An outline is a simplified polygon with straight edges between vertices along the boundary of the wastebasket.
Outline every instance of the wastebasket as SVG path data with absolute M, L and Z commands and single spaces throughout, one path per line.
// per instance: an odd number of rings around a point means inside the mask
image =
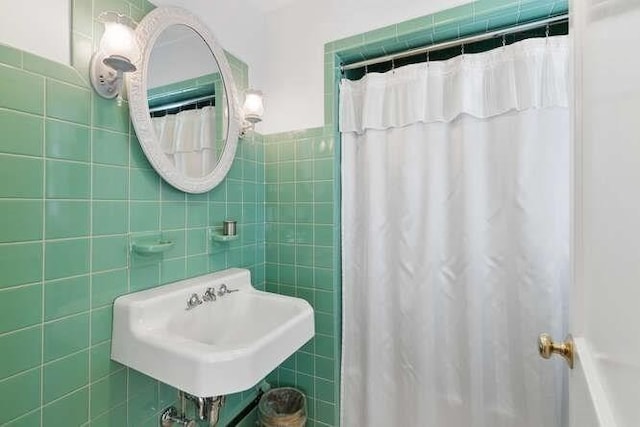
M 277 388 L 267 391 L 261 398 L 258 407 L 258 411 L 260 426 L 267 427 L 305 427 L 307 418 L 306 413 L 306 399 L 303 393 L 295 388 L 285 387 L 281 388 Z

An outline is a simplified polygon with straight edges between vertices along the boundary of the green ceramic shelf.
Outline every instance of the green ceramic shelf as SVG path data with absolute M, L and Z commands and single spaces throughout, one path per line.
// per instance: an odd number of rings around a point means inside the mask
M 175 244 L 174 242 L 170 241 L 159 241 L 155 242 L 144 242 L 134 243 L 132 247 L 133 251 L 139 254 L 145 255 L 152 254 L 156 254 L 165 252 L 171 249 Z
M 148 256 L 152 255 L 161 254 L 169 250 L 175 246 L 175 242 L 163 238 L 161 234 L 143 234 L 139 235 L 130 235 L 130 245 L 131 251 L 139 255 L 144 255 Z

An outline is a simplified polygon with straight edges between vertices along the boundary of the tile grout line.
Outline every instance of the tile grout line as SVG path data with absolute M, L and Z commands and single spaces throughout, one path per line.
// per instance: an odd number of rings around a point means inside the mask
M 93 146 L 94 140 L 95 118 L 96 92 L 92 89 L 90 93 L 89 118 L 89 158 L 91 162 L 90 169 L 90 226 L 89 230 L 90 236 L 89 275 L 89 307 L 90 311 L 89 320 L 89 361 L 88 372 L 90 388 L 89 387 L 88 396 L 87 422 L 91 422 L 92 415 L 91 410 L 92 406 L 92 375 L 93 355 L 91 351 L 93 347 L 93 320 L 94 316 L 93 297 L 93 248 L 94 244 L 93 235 L 94 224 L 93 220 L 95 197 L 95 185 L 94 178 L 95 166 L 93 161 L 94 153 Z M 91 32 L 91 51 L 94 52 L 95 32 L 94 18 L 95 16 L 95 1 L 91 0 L 91 15 L 92 19 Z M 73 12 L 76 0 L 71 0 L 75 3 L 71 6 Z M 87 82 L 89 86 L 91 90 L 91 83 Z
M 316 195 L 316 174 L 315 161 L 316 163 L 315 148 L 316 138 L 313 138 L 311 142 L 312 176 L 313 180 L 312 191 L 312 205 L 314 208 L 313 216 L 314 224 L 312 228 L 312 259 L 311 261 L 314 268 L 312 283 L 314 290 L 313 296 L 315 306 L 315 290 L 317 286 L 315 278 L 315 263 L 316 241 L 316 228 L 315 217 Z M 316 349 L 316 344 L 314 340 L 312 362 L 313 360 L 313 382 L 314 412 L 314 417 L 317 421 L 318 409 L 318 403 L 316 385 L 317 356 Z
M 132 122 L 127 118 L 128 121 L 127 128 L 129 147 L 129 153 L 127 175 L 127 189 L 126 193 L 127 213 L 128 218 L 127 225 L 127 236 L 131 237 L 132 231 L 132 214 L 131 183 L 131 173 L 132 153 L 134 141 L 131 133 Z M 127 424 L 129 423 L 130 413 L 129 403 L 131 398 L 130 393 L 130 376 L 131 370 L 127 367 L 125 367 L 125 398 L 126 418 Z M 131 249 L 127 245 L 127 293 L 131 293 L 132 259 Z M 92 16 L 95 16 L 95 0 L 92 0 L 93 10 Z M 159 201 L 161 202 L 161 188 L 158 191 L 160 191 Z M 159 204 L 159 208 L 161 211 L 161 203 Z
M 94 315 L 93 298 L 94 291 L 93 288 L 93 279 L 94 267 L 93 263 L 94 237 L 93 231 L 94 227 L 94 163 L 93 159 L 94 155 L 94 130 L 92 126 L 94 122 L 94 99 L 96 95 L 93 90 L 90 95 L 89 117 L 89 121 L 91 125 L 89 133 L 89 157 L 91 161 L 89 169 L 89 195 L 90 199 L 89 214 L 89 239 L 90 243 L 89 248 L 89 309 L 88 360 L 88 407 L 86 410 L 87 422 L 91 422 L 92 394 L 92 376 L 93 356 L 91 351 L 93 336 L 93 319 Z
M 44 420 L 44 369 L 45 347 L 45 326 L 44 322 L 45 318 L 46 294 L 45 288 L 46 270 L 46 229 L 47 225 L 46 214 L 46 206 L 47 200 L 46 195 L 47 173 L 46 162 L 44 161 L 47 145 L 46 137 L 47 117 L 47 91 L 48 81 L 45 77 L 43 89 L 43 120 L 42 143 L 42 149 L 43 161 L 42 166 L 43 170 L 42 179 L 42 253 L 41 279 L 42 281 L 41 298 L 41 340 L 40 387 L 40 424 L 42 427 Z

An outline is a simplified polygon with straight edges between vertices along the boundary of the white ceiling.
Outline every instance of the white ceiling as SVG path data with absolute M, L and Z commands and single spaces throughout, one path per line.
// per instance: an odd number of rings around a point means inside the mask
M 267 13 L 280 8 L 297 0 L 247 0 L 250 5 L 264 13 Z
M 252 11 L 261 13 L 262 15 L 278 9 L 297 0 L 244 0 L 244 1 Z M 182 7 L 188 9 L 193 8 L 194 4 L 200 2 L 197 0 L 149 0 L 153 3 L 159 6 L 168 6 L 170 5 Z M 209 7 L 214 7 L 210 1 L 206 1 Z

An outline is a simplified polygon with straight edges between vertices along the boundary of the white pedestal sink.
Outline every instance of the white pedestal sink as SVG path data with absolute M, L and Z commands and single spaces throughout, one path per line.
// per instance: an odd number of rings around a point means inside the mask
M 225 395 L 245 390 L 253 386 L 314 336 L 313 310 L 305 300 L 259 291 L 252 287 L 248 269 L 229 269 L 224 271 L 177 282 L 156 288 L 122 296 L 116 299 L 114 306 L 112 348 L 112 359 L 192 395 L 202 397 Z M 211 291 L 205 299 L 207 289 L 215 290 L 215 301 L 202 301 L 211 298 Z M 198 297 L 191 300 L 197 304 L 187 309 L 187 303 L 194 294 Z M 225 293 L 223 285 L 232 292 Z

